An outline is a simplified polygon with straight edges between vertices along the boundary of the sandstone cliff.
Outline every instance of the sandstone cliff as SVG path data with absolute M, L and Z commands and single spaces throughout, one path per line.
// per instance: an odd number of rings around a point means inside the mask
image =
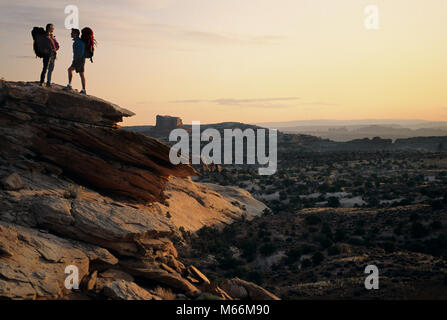
M 64 299 L 95 298 L 120 299 L 157 299 L 196 298 L 205 292 L 227 299 L 232 297 L 208 280 L 200 271 L 179 261 L 176 249 L 171 239 L 181 237 L 179 228 L 194 231 L 205 225 L 233 222 L 244 217 L 249 218 L 260 214 L 266 206 L 241 191 L 217 190 L 213 187 L 194 183 L 188 177 L 197 173 L 188 165 L 172 165 L 169 160 L 169 148 L 157 140 L 134 132 L 119 130 L 118 122 L 134 113 L 100 99 L 65 91 L 59 86 L 43 88 L 34 83 L 0 81 L 0 220 L 0 299 Z M 78 290 L 67 290 L 64 285 L 67 265 L 78 266 L 81 285 Z M 237 196 L 227 196 L 224 192 L 236 192 Z

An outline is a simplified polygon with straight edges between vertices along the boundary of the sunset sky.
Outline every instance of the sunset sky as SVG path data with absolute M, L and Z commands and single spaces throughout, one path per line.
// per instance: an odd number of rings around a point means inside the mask
M 447 120 L 447 0 L 218 0 L 73 0 L 61 1 L 2 0 L 0 4 L 0 76 L 8 80 L 36 81 L 40 74 L 41 62 L 34 57 L 30 32 L 33 26 L 54 22 L 55 34 L 61 45 L 52 82 L 66 85 L 66 71 L 72 60 L 70 32 L 64 28 L 65 6 L 71 4 L 79 6 L 81 27 L 88 26 L 94 30 L 99 44 L 93 64 L 86 62 L 87 92 L 134 111 L 137 115 L 125 121 L 125 125 L 154 124 L 156 114 L 180 116 L 186 124 L 196 120 L 206 123 L 232 121 L 251 123 L 316 119 L 404 119 Z M 364 10 L 367 5 L 375 5 L 379 8 L 380 30 L 367 30 L 364 25 L 366 17 Z M 80 89 L 80 79 L 76 74 L 73 87 Z

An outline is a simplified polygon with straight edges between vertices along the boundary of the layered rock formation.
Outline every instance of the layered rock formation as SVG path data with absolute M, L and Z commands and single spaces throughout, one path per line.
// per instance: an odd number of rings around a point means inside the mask
M 112 129 L 115 124 L 134 113 L 97 98 L 82 96 L 76 93 L 61 90 L 61 87 L 56 85 L 50 89 L 44 89 L 29 83 L 13 83 L 1 81 L 0 86 L 0 100 L 2 107 L 0 131 L 3 138 L 0 144 L 2 155 L 10 161 L 15 161 L 25 158 L 40 159 L 57 166 L 79 182 L 90 185 L 105 192 L 138 200 L 152 201 L 163 200 L 162 191 L 168 175 L 182 177 L 193 175 L 194 171 L 188 166 L 174 166 L 169 162 L 169 148 L 158 141 L 132 132 Z
M 134 113 L 97 98 L 64 91 L 59 85 L 49 88 L 38 87 L 36 83 L 21 83 L 0 81 L 0 90 L 0 181 L 0 298 L 13 299 L 64 299 L 93 298 L 116 299 L 155 299 L 196 298 L 205 293 L 228 299 L 232 297 L 192 266 L 186 266 L 181 262 L 171 239 L 181 237 L 180 227 L 193 231 L 205 225 L 233 222 L 243 216 L 251 217 L 261 213 L 264 207 L 247 193 L 236 198 L 226 196 L 185 178 L 197 173 L 188 165 L 172 165 L 169 160 L 169 148 L 157 140 L 132 132 L 120 130 L 116 123 Z M 68 290 L 65 285 L 67 266 L 76 266 L 79 272 L 80 287 L 76 290 Z

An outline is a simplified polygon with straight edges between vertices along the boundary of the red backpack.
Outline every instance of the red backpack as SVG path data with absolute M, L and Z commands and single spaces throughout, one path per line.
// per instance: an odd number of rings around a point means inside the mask
M 84 41 L 85 45 L 85 50 L 84 57 L 91 60 L 91 62 L 93 62 L 92 58 L 93 58 L 96 44 L 96 40 L 94 38 L 94 34 L 92 29 L 87 27 L 86 27 L 82 29 L 81 33 L 81 39 Z

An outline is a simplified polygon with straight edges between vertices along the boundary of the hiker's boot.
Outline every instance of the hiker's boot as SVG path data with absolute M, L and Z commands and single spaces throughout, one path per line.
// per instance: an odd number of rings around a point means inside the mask
M 46 83 L 46 87 L 51 87 L 51 83 Z
M 39 85 L 40 87 L 44 87 L 44 83 L 42 82 L 40 82 Z
M 64 86 L 64 90 L 72 90 L 72 87 L 69 83 L 65 88 Z
M 86 94 L 86 90 L 84 89 L 83 88 L 80 92 L 80 94 Z

